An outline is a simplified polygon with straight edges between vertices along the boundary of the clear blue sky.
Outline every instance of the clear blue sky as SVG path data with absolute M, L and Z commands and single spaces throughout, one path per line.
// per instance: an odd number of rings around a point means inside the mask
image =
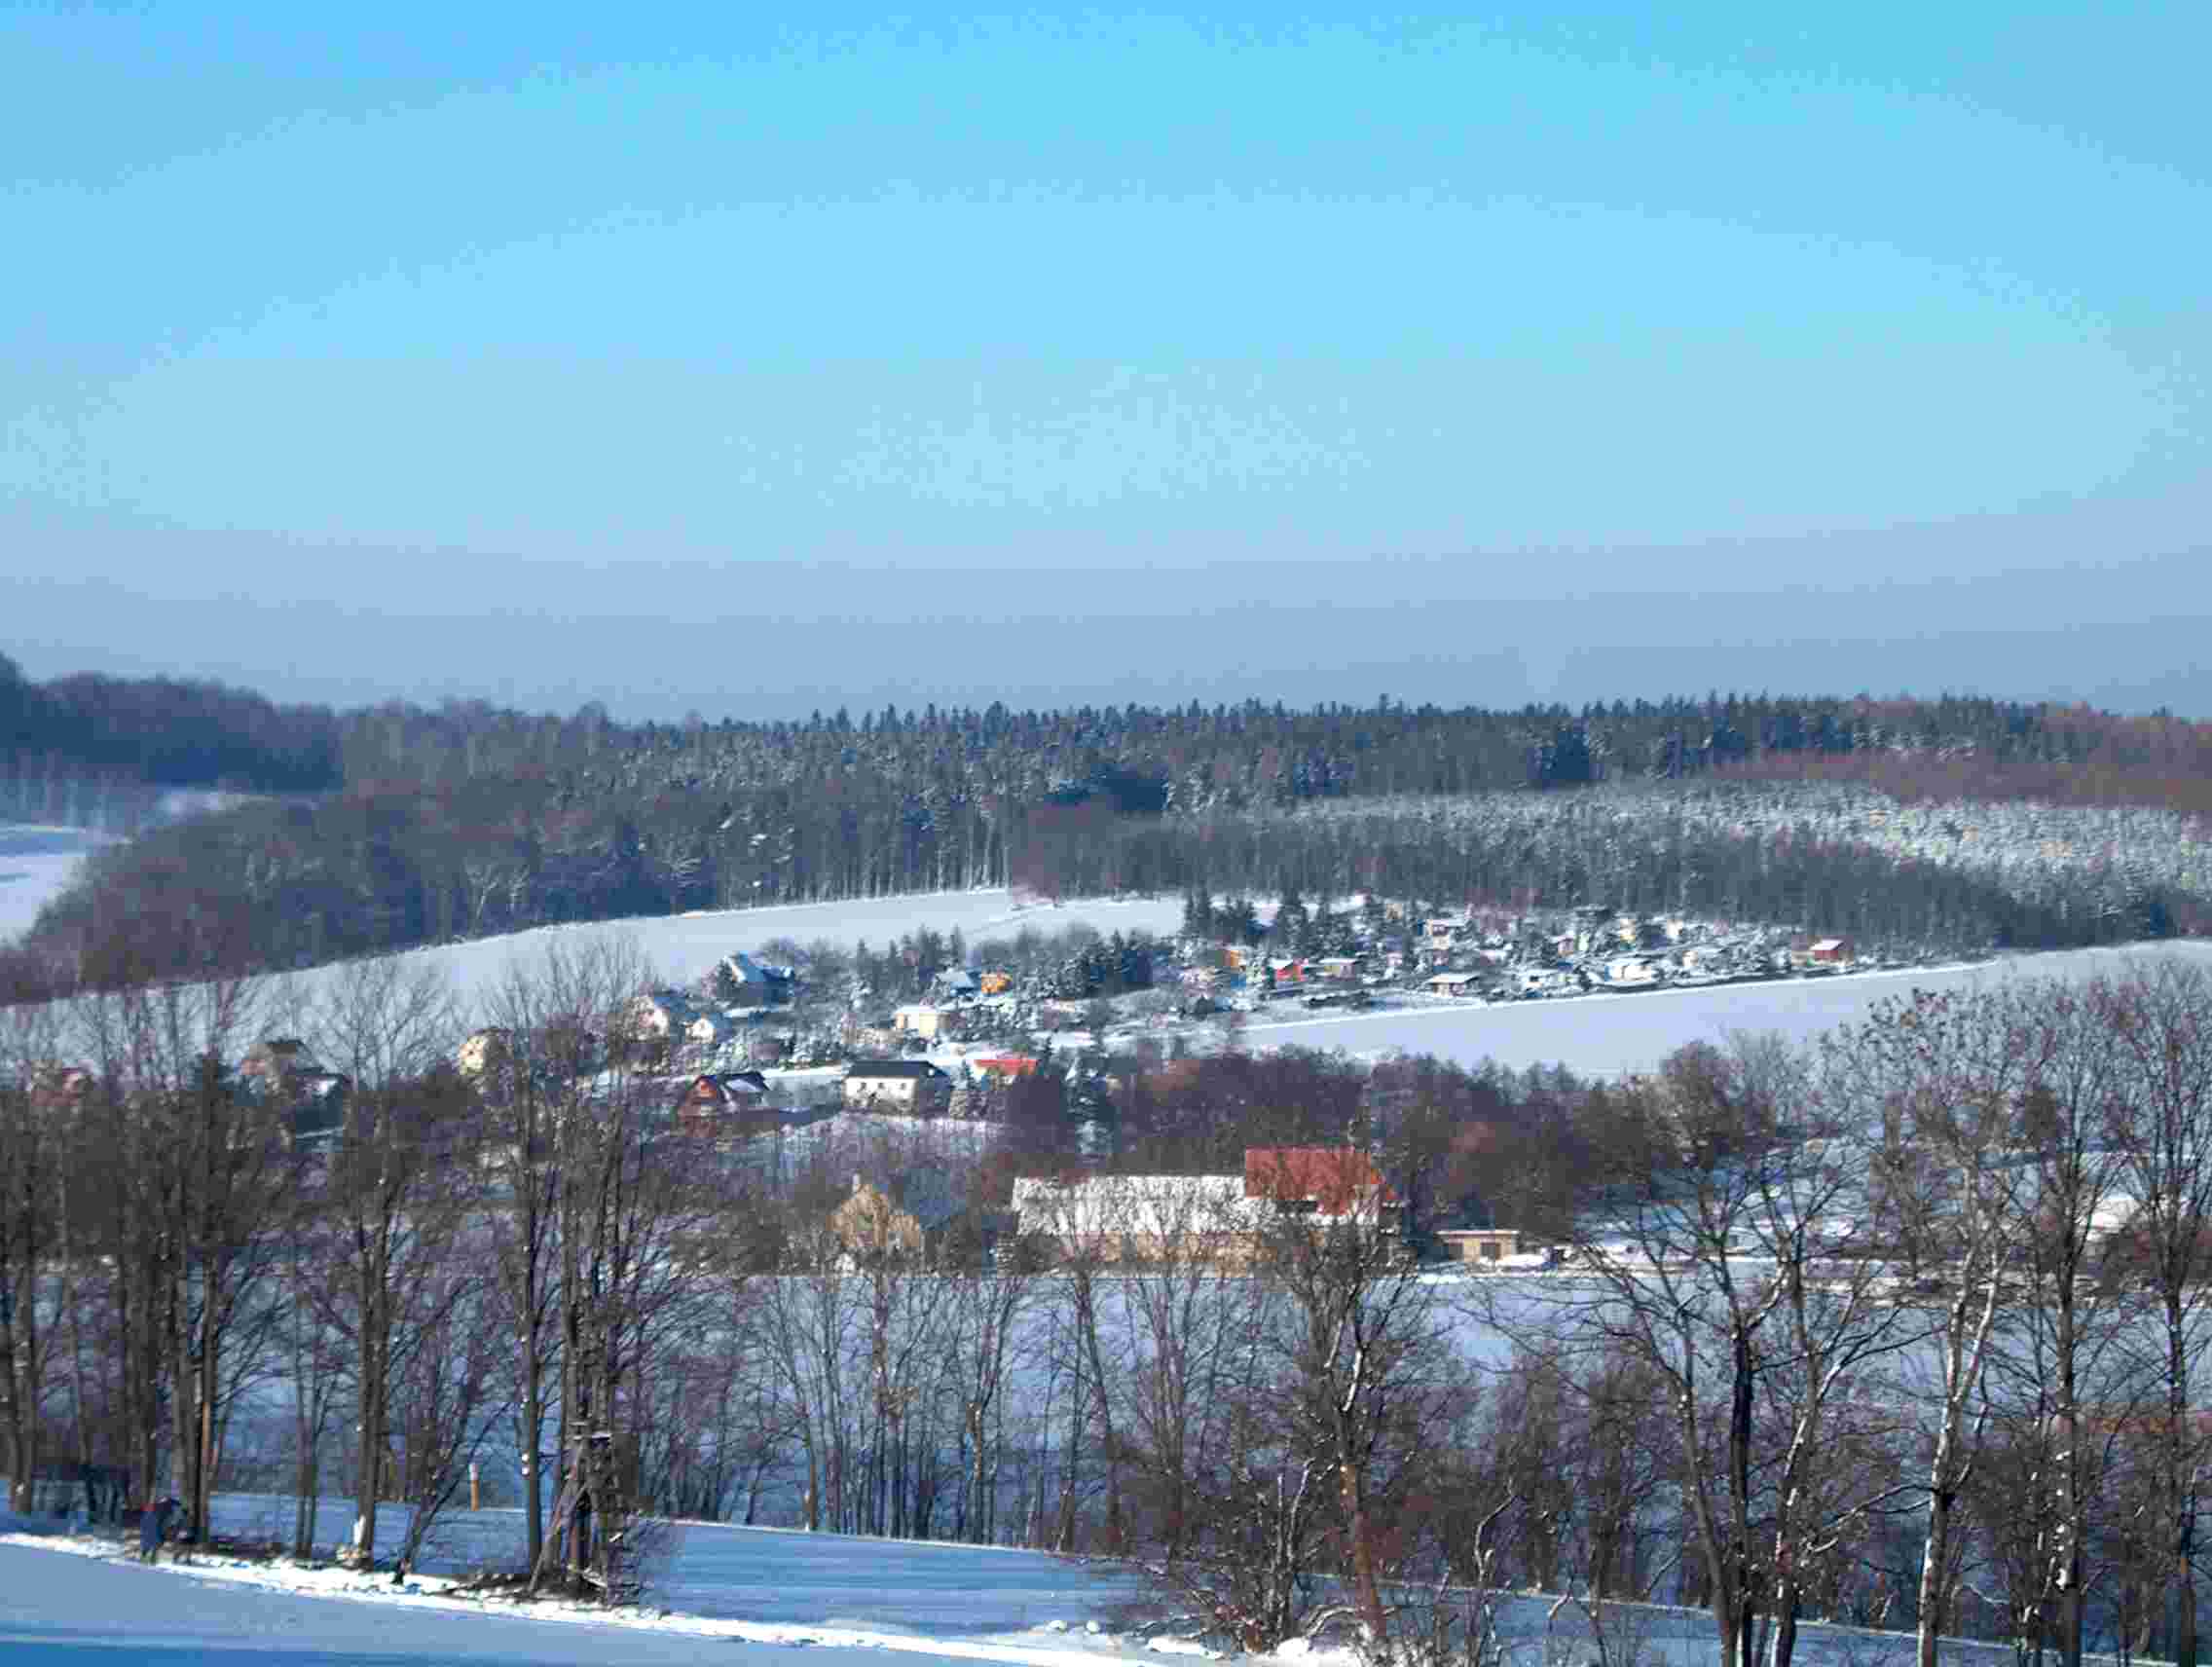
M 2212 7 L 1530 7 L 1484 19 L 1227 7 L 1204 16 L 875 17 L 816 6 L 765 24 L 744 6 L 422 6 L 401 0 L 343 21 L 296 5 L 0 7 L 0 641 L 29 671 L 178 669 L 313 699 L 471 696 L 648 716 L 766 716 L 840 699 L 1595 698 L 1714 686 L 1956 689 L 2212 708 L 2212 130 L 2202 117 Z

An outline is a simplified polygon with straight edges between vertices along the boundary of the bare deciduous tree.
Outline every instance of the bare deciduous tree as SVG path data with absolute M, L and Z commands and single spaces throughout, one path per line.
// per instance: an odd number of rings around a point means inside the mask
M 2171 1648 L 2176 1667 L 2196 1667 L 2198 1656 L 2196 1574 L 2197 1543 L 2196 1478 L 2205 1457 L 2204 1437 L 2192 1406 L 2194 1376 L 2205 1347 L 2205 1292 L 2212 1266 L 2212 983 L 2199 969 L 2160 960 L 2141 967 L 2120 982 L 2095 987 L 2090 998 L 2112 1040 L 2120 1096 L 2115 1142 L 2124 1155 L 2125 1180 L 2135 1204 L 2117 1252 L 2147 1275 L 2157 1308 L 2159 1342 L 2153 1372 L 2161 1404 L 2156 1416 L 2158 1535 L 2166 1560 L 2164 1590 L 2175 1620 Z

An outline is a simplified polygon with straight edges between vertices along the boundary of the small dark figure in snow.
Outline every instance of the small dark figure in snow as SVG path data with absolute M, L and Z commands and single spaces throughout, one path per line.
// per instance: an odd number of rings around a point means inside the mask
M 139 1556 L 142 1562 L 157 1563 L 160 1546 L 169 1537 L 171 1521 L 181 1509 L 181 1501 L 171 1496 L 149 1505 L 141 1512 Z

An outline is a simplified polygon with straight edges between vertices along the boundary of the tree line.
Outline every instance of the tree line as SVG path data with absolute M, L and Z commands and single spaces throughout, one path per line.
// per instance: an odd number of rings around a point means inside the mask
M 191 908 L 207 925 L 195 965 L 283 966 L 571 920 L 1013 883 L 1052 891 L 1189 886 L 1264 889 L 1288 869 L 1307 891 L 1362 889 L 1364 871 L 1391 871 L 1393 890 L 1461 896 L 1521 891 L 1584 902 L 1583 852 L 1493 849 L 1404 811 L 1423 799 L 1663 782 L 1840 778 L 1904 798 L 2022 797 L 2203 807 L 2212 751 L 2205 725 L 2015 702 L 1730 695 L 1500 711 L 1400 705 L 1113 707 L 1051 712 L 931 708 L 748 723 L 620 724 L 595 705 L 563 719 L 453 702 L 443 707 L 284 708 L 220 685 L 82 677 L 33 685 L 0 662 L 0 813 L 18 820 L 95 823 L 142 836 L 99 855 L 40 933 L 64 957 L 119 917 Z M 1990 942 L 2059 944 L 2137 935 L 2195 906 L 2140 885 L 2125 902 L 2140 920 L 2122 931 L 2106 902 L 1999 905 L 1980 887 L 1835 850 L 1799 851 L 1692 829 L 1628 884 L 1764 907 L 1842 889 L 1863 901 L 1886 889 Z M 160 826 L 159 795 L 177 785 L 227 786 L 262 796 L 178 826 Z M 1382 846 L 1364 863 L 1345 853 L 1355 832 L 1282 815 L 1322 806 L 1366 807 Z
M 82 673 L 36 684 L 24 678 L 15 660 L 0 652 L 0 809 L 16 820 L 76 822 L 78 805 L 98 804 L 107 812 L 100 826 L 128 833 L 161 790 L 190 788 L 280 793 L 325 792 L 344 785 L 340 722 L 327 708 L 277 705 L 257 694 L 210 681 L 166 678 L 130 679 Z
M 1610 1084 L 1306 1055 L 1113 1060 L 1102 1085 L 1124 1135 L 1110 1167 L 1078 1164 L 1066 1131 L 1078 1109 L 1040 1073 L 997 1088 L 964 1120 L 688 1126 L 622 1021 L 645 969 L 598 950 L 517 971 L 485 1011 L 494 1039 L 462 1073 L 446 993 L 387 962 L 350 967 L 304 1011 L 267 980 L 133 989 L 9 1010 L 0 1094 L 0 1443 L 18 1506 L 75 1464 L 128 1467 L 142 1498 L 167 1478 L 203 1534 L 218 1487 L 290 1493 L 303 1551 L 326 1492 L 354 1500 L 350 1555 L 403 1568 L 422 1557 L 473 1461 L 521 1512 L 516 1577 L 564 1592 L 636 1593 L 650 1520 L 679 1514 L 1110 1554 L 1142 1567 L 1198 1628 L 1252 1648 L 1346 1627 L 1381 1661 L 1475 1666 L 1493 1658 L 1520 1590 L 1551 1593 L 1554 1623 L 1600 1650 L 1626 1649 L 1649 1600 L 1705 1607 L 1730 1667 L 1790 1667 L 1801 1626 L 1825 1619 L 1918 1630 L 1925 1663 L 1942 1634 L 1990 1637 L 2072 1663 L 2090 1646 L 2195 1660 L 2196 1475 L 2212 1433 L 2199 1411 L 2212 1200 L 2212 983 L 2168 962 L 2086 985 L 2024 982 L 1900 1000 L 1818 1048 L 1690 1048 L 1649 1077 Z M 1559 1266 L 1435 1279 L 1416 1250 L 1469 1208 L 1556 1241 Z M 1252 1190 L 1249 1152 L 1290 1146 L 1354 1156 L 1383 1180 L 1316 1214 Z
M 1882 845 L 1810 802 L 1800 820 L 1764 813 L 1784 791 L 1766 787 L 1621 786 L 1453 799 L 1358 799 L 1304 810 L 1116 815 L 1102 803 L 1002 805 L 975 815 L 914 811 L 840 776 L 806 792 L 780 790 L 705 808 L 684 796 L 585 807 L 544 783 L 487 785 L 454 796 L 395 792 L 248 805 L 151 831 L 88 857 L 80 882 L 50 907 L 11 966 L 34 989 L 206 969 L 282 968 L 552 923 L 1011 882 L 1049 895 L 1210 891 L 1217 895 L 1376 896 L 1522 911 L 1585 907 L 1800 926 L 1904 952 L 2070 946 L 2195 933 L 2207 925 L 2204 868 L 2183 831 L 2115 852 L 2093 829 L 2065 860 L 1983 864 Z

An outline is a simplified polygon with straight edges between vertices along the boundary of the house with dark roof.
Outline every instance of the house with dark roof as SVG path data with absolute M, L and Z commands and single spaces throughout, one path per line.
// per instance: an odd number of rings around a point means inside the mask
M 765 1114 L 770 1093 L 765 1078 L 756 1071 L 707 1072 L 693 1077 L 675 1107 L 679 1126 L 687 1133 L 711 1136 L 754 1131 L 754 1128 Z

